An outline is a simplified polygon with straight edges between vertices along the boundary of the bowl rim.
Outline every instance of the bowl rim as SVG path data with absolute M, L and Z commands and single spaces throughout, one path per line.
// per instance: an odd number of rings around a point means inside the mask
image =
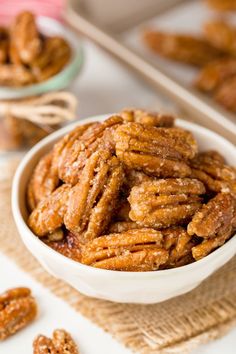
M 41 247 L 54 258 L 79 270 L 87 272 L 95 272 L 99 275 L 112 275 L 117 278 L 124 277 L 136 277 L 147 278 L 155 276 L 167 276 L 181 273 L 187 271 L 199 270 L 199 268 L 204 268 L 209 262 L 213 262 L 224 256 L 226 250 L 235 247 L 235 253 L 236 251 L 236 234 L 231 237 L 226 243 L 205 257 L 192 263 L 179 267 L 168 269 L 154 271 L 140 272 L 120 271 L 97 268 L 87 265 L 71 259 L 54 250 L 43 242 L 33 233 L 24 220 L 19 207 L 19 195 L 20 181 L 25 169 L 30 163 L 35 154 L 37 153 L 46 146 L 54 143 L 54 141 L 58 139 L 79 125 L 95 121 L 102 121 L 115 113 L 107 114 L 98 115 L 76 121 L 65 126 L 43 139 L 27 152 L 18 166 L 13 179 L 12 188 L 11 203 L 13 215 L 16 224 L 19 229 L 23 229 L 26 233 L 26 237 L 30 237 L 32 241 L 40 247 Z M 234 145 L 224 138 L 216 133 L 195 123 L 190 122 L 180 119 L 176 119 L 176 125 L 192 131 L 196 131 L 216 139 L 225 145 L 232 149 L 235 149 Z M 21 231 L 18 231 L 21 237 Z

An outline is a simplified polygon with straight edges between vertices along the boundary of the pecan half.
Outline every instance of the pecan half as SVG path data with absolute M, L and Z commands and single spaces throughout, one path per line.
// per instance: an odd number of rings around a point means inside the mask
M 214 20 L 205 24 L 204 29 L 205 35 L 208 41 L 213 45 L 219 49 L 223 51 L 232 55 L 236 55 L 236 27 L 233 26 L 227 22 L 225 22 L 221 20 Z
M 15 288 L 11 289 L 0 295 L 0 340 L 3 340 L 17 332 L 26 326 L 35 319 L 37 312 L 37 306 L 35 300 L 31 295 L 30 289 L 26 288 Z
M 109 222 L 113 213 L 121 186 L 124 180 L 124 174 L 123 169 L 118 159 L 114 156 L 112 156 L 110 151 L 102 149 L 96 152 L 88 159 L 82 172 L 80 182 L 72 188 L 65 217 L 65 224 L 67 229 L 75 233 L 83 233 L 83 238 L 84 242 L 92 239 L 102 234 Z
M 79 351 L 77 346 L 68 332 L 62 329 L 56 329 L 53 333 L 52 339 L 47 337 L 43 335 L 38 335 L 34 341 L 33 344 L 33 353 L 36 354 L 49 354 L 47 353 L 56 354 L 79 354 Z
M 200 67 L 205 65 L 213 60 L 218 58 L 222 56 L 222 52 L 203 38 L 188 35 L 168 33 L 160 32 L 162 31 L 149 30 L 144 33 L 143 38 L 144 42 L 151 50 L 160 55 L 167 58 Z
M 125 109 L 118 114 L 123 118 L 125 122 L 136 122 L 141 124 L 159 127 L 172 127 L 174 124 L 175 119 L 173 115 L 169 114 L 164 114 L 138 109 Z
M 191 160 L 190 164 L 192 168 L 192 176 L 198 179 L 203 182 L 206 187 L 207 191 L 220 192 L 227 192 L 236 193 L 236 170 L 235 168 L 224 163 L 223 158 L 219 159 L 219 154 L 217 153 L 218 158 L 216 158 L 216 153 L 214 156 L 210 150 L 210 153 L 207 151 L 198 154 L 195 158 Z
M 116 143 L 116 153 L 119 159 L 129 168 L 143 171 L 145 173 L 160 177 L 185 177 L 191 174 L 190 169 L 186 162 L 187 159 L 194 157 L 197 151 L 197 144 L 191 133 L 190 133 L 179 128 L 158 128 L 150 126 L 145 126 L 138 123 L 128 123 L 119 127 L 118 127 L 114 133 L 114 139 Z
M 130 195 L 128 199 L 131 206 L 131 210 L 129 215 L 132 220 L 143 226 L 148 227 L 160 228 L 183 223 L 187 221 L 201 206 L 201 199 L 200 197 L 205 191 L 204 185 L 198 180 L 185 178 L 186 179 L 163 179 L 147 182 L 132 188 Z
M 82 251 L 82 263 L 98 268 L 101 268 L 113 270 L 134 271 L 149 271 L 158 269 L 160 265 L 167 262 L 169 253 L 162 246 L 163 237 L 161 232 L 151 229 L 140 229 L 136 230 L 131 230 L 121 233 L 101 236 L 91 241 L 85 245 Z

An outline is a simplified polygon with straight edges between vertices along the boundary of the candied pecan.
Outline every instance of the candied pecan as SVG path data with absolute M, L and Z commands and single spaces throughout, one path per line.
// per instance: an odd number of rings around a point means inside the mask
M 204 29 L 206 38 L 207 38 L 210 43 L 221 50 L 232 55 L 236 55 L 236 27 L 232 26 L 232 25 L 221 20 L 214 20 L 205 24 Z
M 28 223 L 33 232 L 40 237 L 42 237 L 54 232 L 63 225 L 64 220 L 64 216 L 67 208 L 67 202 L 69 197 L 69 193 L 71 189 L 70 185 L 64 184 L 59 187 L 51 194 L 47 197 L 42 200 L 32 212 L 29 217 Z
M 214 97 L 217 102 L 223 106 L 228 110 L 234 112 L 236 112 L 236 73 L 234 76 L 228 79 L 224 82 L 222 84 L 216 91 Z
M 27 190 L 27 201 L 30 211 L 36 208 L 37 204 L 42 200 L 50 195 L 57 187 L 59 183 L 59 179 L 57 173 L 51 168 L 52 164 L 52 159 L 53 155 L 51 151 L 49 153 L 42 157 L 36 166 L 32 175 L 29 182 Z
M 63 233 L 63 230 L 60 229 L 60 232 L 64 238 L 62 240 L 55 240 L 55 236 L 53 241 L 51 235 L 48 236 L 48 240 L 45 240 L 45 243 L 50 247 L 56 251 L 67 257 L 76 261 L 80 261 L 81 259 L 81 246 L 77 235 L 70 233 L 70 232 L 64 237 Z
M 150 126 L 145 126 L 138 123 L 127 123 L 127 124 L 119 126 L 114 133 L 114 139 L 116 143 L 116 153 L 118 157 L 128 168 L 132 168 L 137 170 L 141 170 L 145 173 L 160 177 L 185 177 L 191 174 L 190 169 L 185 160 L 194 157 L 197 151 L 197 144 L 191 133 L 190 133 L 179 128 L 158 128 Z
M 30 84 L 34 82 L 34 78 L 30 70 L 21 65 L 9 64 L 0 64 L 0 85 L 11 86 L 16 86 L 14 87 L 22 86 Z
M 111 151 L 107 150 L 101 149 L 91 155 L 91 156 L 87 161 L 81 175 L 80 182 L 72 188 L 68 203 L 68 206 L 64 221 L 67 229 L 76 233 L 83 233 L 83 238 L 84 242 L 88 241 L 102 234 L 110 220 L 115 207 L 119 192 L 124 179 L 124 174 L 123 169 L 117 157 L 111 155 Z
M 37 79 L 37 81 L 43 81 L 56 74 L 67 64 L 70 59 L 71 55 L 71 50 L 69 45 L 66 40 L 61 37 L 49 37 L 44 40 L 42 51 L 31 63 L 31 66 L 33 73 Z
M 69 183 L 73 185 L 77 183 L 80 175 L 81 171 L 85 164 L 87 159 L 91 156 L 91 154 L 104 146 L 104 150 L 106 148 L 113 150 L 114 148 L 110 134 L 112 134 L 112 129 L 123 122 L 122 118 L 117 116 L 113 116 L 101 123 L 97 123 L 93 124 L 86 129 L 85 128 L 82 135 L 71 139 L 71 137 L 65 138 L 65 146 L 61 150 L 60 155 L 61 153 L 58 169 L 59 176 L 65 183 Z
M 132 220 L 143 226 L 148 227 L 160 228 L 178 224 L 185 222 L 201 207 L 201 200 L 200 195 L 204 193 L 205 191 L 204 185 L 199 181 L 194 179 L 183 178 L 185 179 L 161 179 L 150 182 L 145 182 L 138 186 L 132 188 L 130 195 L 128 199 L 131 206 L 131 210 L 129 215 Z
M 219 193 L 200 209 L 193 217 L 192 221 L 188 225 L 187 231 L 191 235 L 195 234 L 200 237 L 209 238 L 225 234 L 225 230 L 232 224 L 234 213 L 235 201 L 232 195 L 228 193 Z
M 189 35 L 168 33 L 153 30 L 149 30 L 144 33 L 143 38 L 144 42 L 151 50 L 160 55 L 167 58 L 200 67 L 205 65 L 213 60 L 222 56 L 222 52 L 203 38 L 198 37 Z
M 127 169 L 126 172 L 125 187 L 129 190 L 133 187 L 138 185 L 142 183 L 147 181 L 154 180 L 154 178 L 147 175 L 141 171 L 134 170 L 130 169 Z
M 17 288 L 11 289 L 0 295 L 0 340 L 3 340 L 12 335 L 18 331 L 26 326 L 35 319 L 37 312 L 37 306 L 35 300 L 31 295 L 31 291 L 27 288 Z
M 34 341 L 33 344 L 33 353 L 36 354 L 49 354 L 47 353 L 56 354 L 79 354 L 78 348 L 71 336 L 68 332 L 63 329 L 56 329 L 53 333 L 52 339 L 47 337 L 43 335 L 38 335 Z
M 222 84 L 226 81 L 225 80 L 230 78 L 234 75 L 236 75 L 236 59 L 231 57 L 229 58 L 223 58 L 216 61 L 210 63 L 204 67 L 203 68 L 198 75 L 197 79 L 195 82 L 195 86 L 200 90 L 206 92 L 212 92 L 219 88 L 221 84 Z
M 173 115 L 169 114 L 165 114 L 138 109 L 125 109 L 118 114 L 123 118 L 125 122 L 136 122 L 141 124 L 159 127 L 172 127 L 174 124 L 175 119 Z
M 8 58 L 8 53 L 9 41 L 9 37 L 7 29 L 3 27 L 0 27 L 0 62 L 1 64 L 6 62 Z
M 11 61 L 14 63 L 19 64 L 19 58 L 24 64 L 29 64 L 37 57 L 41 50 L 41 41 L 39 33 L 36 24 L 34 15 L 31 12 L 25 11 L 19 14 L 15 19 L 14 23 L 11 29 L 11 45 L 14 49 L 10 51 L 14 53 L 11 57 Z M 56 53 L 53 54 L 56 55 Z
M 224 164 L 222 157 L 220 160 L 219 153 L 217 158 L 210 152 L 206 151 L 198 154 L 194 159 L 192 159 L 190 164 L 192 168 L 192 176 L 198 179 L 203 182 L 206 187 L 207 191 L 220 192 L 227 192 L 236 193 L 236 170 L 234 167 Z
M 206 0 L 208 5 L 214 9 L 222 11 L 235 10 L 236 10 L 236 4 L 235 0 Z
M 158 269 L 160 265 L 167 262 L 169 253 L 162 246 L 163 237 L 161 232 L 151 229 L 141 229 L 135 230 L 136 229 L 120 233 L 107 235 L 98 237 L 86 244 L 82 250 L 82 263 L 98 268 L 101 268 L 113 270 L 134 271 L 149 271 Z

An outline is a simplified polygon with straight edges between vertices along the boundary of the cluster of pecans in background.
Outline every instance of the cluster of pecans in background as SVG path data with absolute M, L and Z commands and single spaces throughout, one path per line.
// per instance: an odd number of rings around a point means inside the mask
M 30 289 L 21 287 L 8 290 L 0 295 L 0 341 L 5 339 L 19 331 L 35 320 L 37 313 L 37 306 L 35 298 L 31 294 Z M 41 354 L 45 353 L 60 354 L 79 354 L 77 346 L 71 337 L 69 333 L 62 329 L 58 329 L 53 332 L 52 338 L 49 338 L 43 335 L 38 335 L 33 342 L 33 354 Z
M 68 43 L 64 38 L 57 36 L 53 36 L 49 37 L 44 34 L 40 33 L 37 27 L 35 16 L 31 13 L 27 11 L 18 14 L 9 28 L 1 27 L 0 30 L 0 85 L 14 87 L 19 87 L 35 83 L 44 81 L 61 71 L 71 58 L 71 49 Z
M 203 29 L 203 36 L 198 36 L 194 35 L 169 33 L 157 30 L 147 30 L 143 36 L 144 43 L 153 51 L 158 54 L 169 59 L 198 67 L 200 71 L 194 83 L 195 87 L 211 97 L 229 111 L 236 112 L 236 27 L 228 21 L 228 17 L 222 18 L 222 12 L 221 16 L 204 24 Z M 236 2 L 233 0 L 207 0 L 209 6 L 218 11 L 236 11 Z

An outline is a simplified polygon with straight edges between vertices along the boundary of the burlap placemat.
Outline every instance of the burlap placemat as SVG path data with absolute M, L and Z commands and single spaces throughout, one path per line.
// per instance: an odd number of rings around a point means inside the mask
M 107 331 L 129 348 L 138 353 L 147 354 L 159 353 L 164 354 L 177 353 L 181 354 L 188 353 L 200 344 L 221 336 L 236 324 L 236 257 L 195 290 L 187 294 L 160 304 L 146 306 L 142 305 L 120 304 L 85 297 L 63 282 L 52 277 L 45 271 L 26 249 L 21 241 L 13 221 L 10 198 L 11 188 L 11 178 L 16 162 L 12 161 L 5 166 L 1 168 L 0 191 L 0 250 L 7 255 L 23 269 L 59 297 L 71 305 L 75 310 L 80 312 Z

